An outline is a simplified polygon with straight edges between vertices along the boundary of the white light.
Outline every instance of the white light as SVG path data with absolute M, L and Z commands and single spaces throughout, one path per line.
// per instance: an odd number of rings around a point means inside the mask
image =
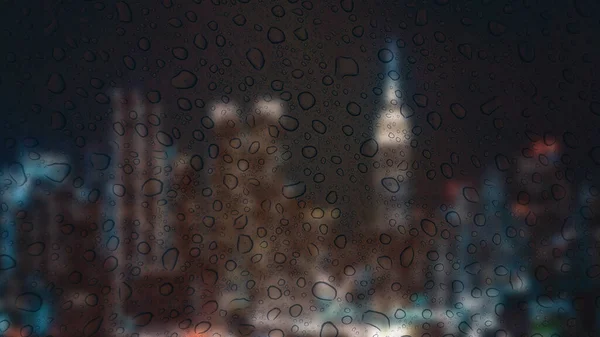
M 378 333 L 379 336 L 384 337 L 382 336 L 389 337 L 394 337 L 398 336 L 398 337 L 407 335 L 411 336 L 411 329 L 399 326 L 400 327 L 392 327 L 389 329 L 385 329 Z
M 69 163 L 67 155 L 50 152 L 41 154 L 41 160 L 37 160 L 25 159 L 21 164 L 23 165 L 23 169 L 27 177 L 27 181 L 22 186 L 18 186 L 7 193 L 7 196 L 11 202 L 23 201 L 28 202 L 28 200 L 22 200 L 29 197 L 29 195 L 32 191 L 32 181 L 45 176 L 50 168 L 47 166 L 57 163 Z
M 376 140 L 380 146 L 391 146 L 405 144 L 406 140 L 403 133 L 408 131 L 409 125 L 408 120 L 401 115 L 399 106 L 392 106 L 389 110 L 380 117 L 376 125 Z
M 380 146 L 392 146 L 406 143 L 404 136 L 410 127 L 408 120 L 401 113 L 401 108 L 404 101 L 395 93 L 401 89 L 401 82 L 392 80 L 388 75 L 384 83 L 383 98 L 383 105 L 381 108 L 381 116 L 377 121 L 375 129 L 375 137 Z M 391 70 L 398 71 L 396 63 L 392 61 L 386 65 L 385 77 Z M 395 45 L 390 47 L 396 56 L 399 52 Z
M 258 102 L 255 106 L 255 111 L 260 110 L 260 116 L 264 118 L 268 118 L 269 120 L 276 121 L 281 117 L 283 113 L 283 109 L 281 105 L 281 101 L 275 99 L 270 101 L 262 100 Z
M 225 121 L 235 116 L 235 109 L 234 111 L 235 106 L 232 102 L 227 104 L 218 102 L 214 104 L 212 110 L 211 108 L 210 116 L 214 123 L 217 123 Z

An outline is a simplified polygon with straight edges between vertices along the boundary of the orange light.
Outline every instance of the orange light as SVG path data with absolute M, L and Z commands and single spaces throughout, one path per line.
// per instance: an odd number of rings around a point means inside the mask
M 453 181 L 450 181 L 446 186 L 445 193 L 445 197 L 451 200 L 455 198 L 459 192 L 460 186 L 459 188 L 459 184 Z
M 559 146 L 556 142 L 550 145 L 548 145 L 541 141 L 537 141 L 533 143 L 533 149 L 535 154 L 538 155 L 542 154 L 547 155 L 553 153 L 557 153 L 559 150 Z
M 529 207 L 525 205 L 517 204 L 513 204 L 512 210 L 517 216 L 522 217 L 527 216 L 527 215 L 529 212 Z
M 452 202 L 461 194 L 464 187 L 469 186 L 470 182 L 468 181 L 449 181 L 446 185 L 444 193 L 444 196 L 449 200 L 447 201 Z
M 7 337 L 19 337 L 21 336 L 20 331 L 21 330 L 17 327 L 10 327 L 9 329 L 5 331 L 3 335 Z

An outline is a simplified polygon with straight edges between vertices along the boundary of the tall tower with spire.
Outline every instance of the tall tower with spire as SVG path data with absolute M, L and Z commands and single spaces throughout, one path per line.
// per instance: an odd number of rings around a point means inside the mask
M 374 161 L 377 166 L 372 174 L 372 184 L 376 197 L 383 199 L 374 213 L 376 216 L 373 220 L 372 228 L 382 231 L 388 231 L 397 224 L 399 219 L 404 218 L 411 209 L 405 206 L 413 194 L 412 149 L 410 145 L 412 132 L 412 125 L 411 118 L 414 114 L 414 110 L 409 104 L 405 97 L 406 93 L 403 86 L 399 61 L 401 57 L 398 49 L 395 44 L 389 44 L 388 49 L 396 56 L 390 62 L 385 63 L 383 91 L 379 109 L 376 113 L 376 119 L 373 128 L 374 136 L 378 149 Z
M 408 228 L 408 220 L 413 214 L 409 202 L 413 196 L 414 190 L 412 135 L 412 118 L 415 111 L 406 98 L 407 93 L 403 81 L 401 61 L 403 57 L 394 42 L 384 46 L 394 57 L 384 64 L 382 92 L 379 105 L 374 115 L 372 146 L 376 144 L 377 152 L 372 160 L 371 175 L 372 194 L 376 200 L 371 214 L 373 215 L 368 225 L 372 233 L 377 233 L 376 241 L 381 234 L 394 238 L 399 236 L 398 228 Z M 385 275 L 385 281 L 379 282 L 374 297 L 379 310 L 383 310 L 388 314 L 393 314 L 393 308 L 399 305 L 401 301 L 394 296 L 389 296 L 390 287 L 393 282 L 398 282 L 407 290 L 409 285 L 415 283 L 414 277 L 416 273 L 412 270 L 395 265 L 390 269 L 384 269 L 378 262 L 387 261 L 385 255 L 397 259 L 403 249 L 416 251 L 417 246 L 412 247 L 412 243 L 400 238 L 393 247 L 381 245 L 383 250 L 371 259 L 371 274 L 379 269 L 378 275 Z

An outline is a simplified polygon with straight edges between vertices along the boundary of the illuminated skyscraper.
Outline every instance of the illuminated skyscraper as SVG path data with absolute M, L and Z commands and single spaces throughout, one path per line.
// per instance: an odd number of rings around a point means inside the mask
M 395 227 L 400 219 L 405 217 L 410 211 L 408 204 L 413 192 L 412 149 L 410 145 L 412 134 L 411 118 L 414 114 L 414 110 L 408 103 L 400 74 L 401 65 L 399 63 L 402 58 L 400 52 L 395 44 L 389 44 L 388 48 L 395 56 L 390 62 L 386 63 L 384 74 L 385 78 L 379 108 L 376 114 L 376 119 L 373 129 L 375 143 L 362 145 L 378 148 L 374 160 L 377 166 L 372 172 L 372 185 L 376 196 L 383 199 L 375 212 L 373 227 L 380 231 L 385 231 Z

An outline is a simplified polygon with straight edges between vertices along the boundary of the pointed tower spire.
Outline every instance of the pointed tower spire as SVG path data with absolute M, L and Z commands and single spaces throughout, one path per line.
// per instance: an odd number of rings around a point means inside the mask
M 389 48 L 396 58 L 392 59 L 385 67 L 385 78 L 381 104 L 374 127 L 375 139 L 379 149 L 375 159 L 379 162 L 380 167 L 373 171 L 372 185 L 377 195 L 381 195 L 388 205 L 382 204 L 376 212 L 377 216 L 375 227 L 380 230 L 389 230 L 389 221 L 402 215 L 396 204 L 403 204 L 411 198 L 411 180 L 407 173 L 410 168 L 412 159 L 412 153 L 410 145 L 410 133 L 411 125 L 410 118 L 413 114 L 413 109 L 404 102 L 404 96 L 400 74 L 399 55 L 399 51 L 395 44 L 390 44 Z M 393 196 L 395 201 L 390 200 Z
M 377 145 L 378 151 L 372 160 L 375 165 L 371 169 L 371 182 L 373 201 L 375 205 L 372 212 L 372 223 L 368 224 L 373 230 L 381 234 L 392 231 L 392 236 L 396 235 L 396 227 L 404 222 L 412 210 L 405 205 L 412 197 L 413 178 L 410 171 L 412 163 L 412 149 L 410 145 L 412 108 L 405 101 L 405 90 L 400 74 L 402 65 L 398 62 L 402 59 L 400 51 L 394 43 L 385 46 L 394 56 L 384 65 L 383 74 L 385 78 L 382 85 L 382 93 L 379 98 L 380 104 L 375 114 L 376 118 L 373 125 L 373 138 Z M 386 295 L 391 283 L 398 282 L 406 287 L 417 282 L 403 267 L 381 272 L 391 274 L 390 281 L 381 282 L 376 285 L 377 289 L 374 295 L 374 301 L 380 310 L 392 315 L 395 307 L 401 304 L 399 299 Z M 403 246 L 394 247 L 389 253 L 398 256 L 404 250 L 411 247 Z M 368 257 L 372 261 L 377 257 Z

